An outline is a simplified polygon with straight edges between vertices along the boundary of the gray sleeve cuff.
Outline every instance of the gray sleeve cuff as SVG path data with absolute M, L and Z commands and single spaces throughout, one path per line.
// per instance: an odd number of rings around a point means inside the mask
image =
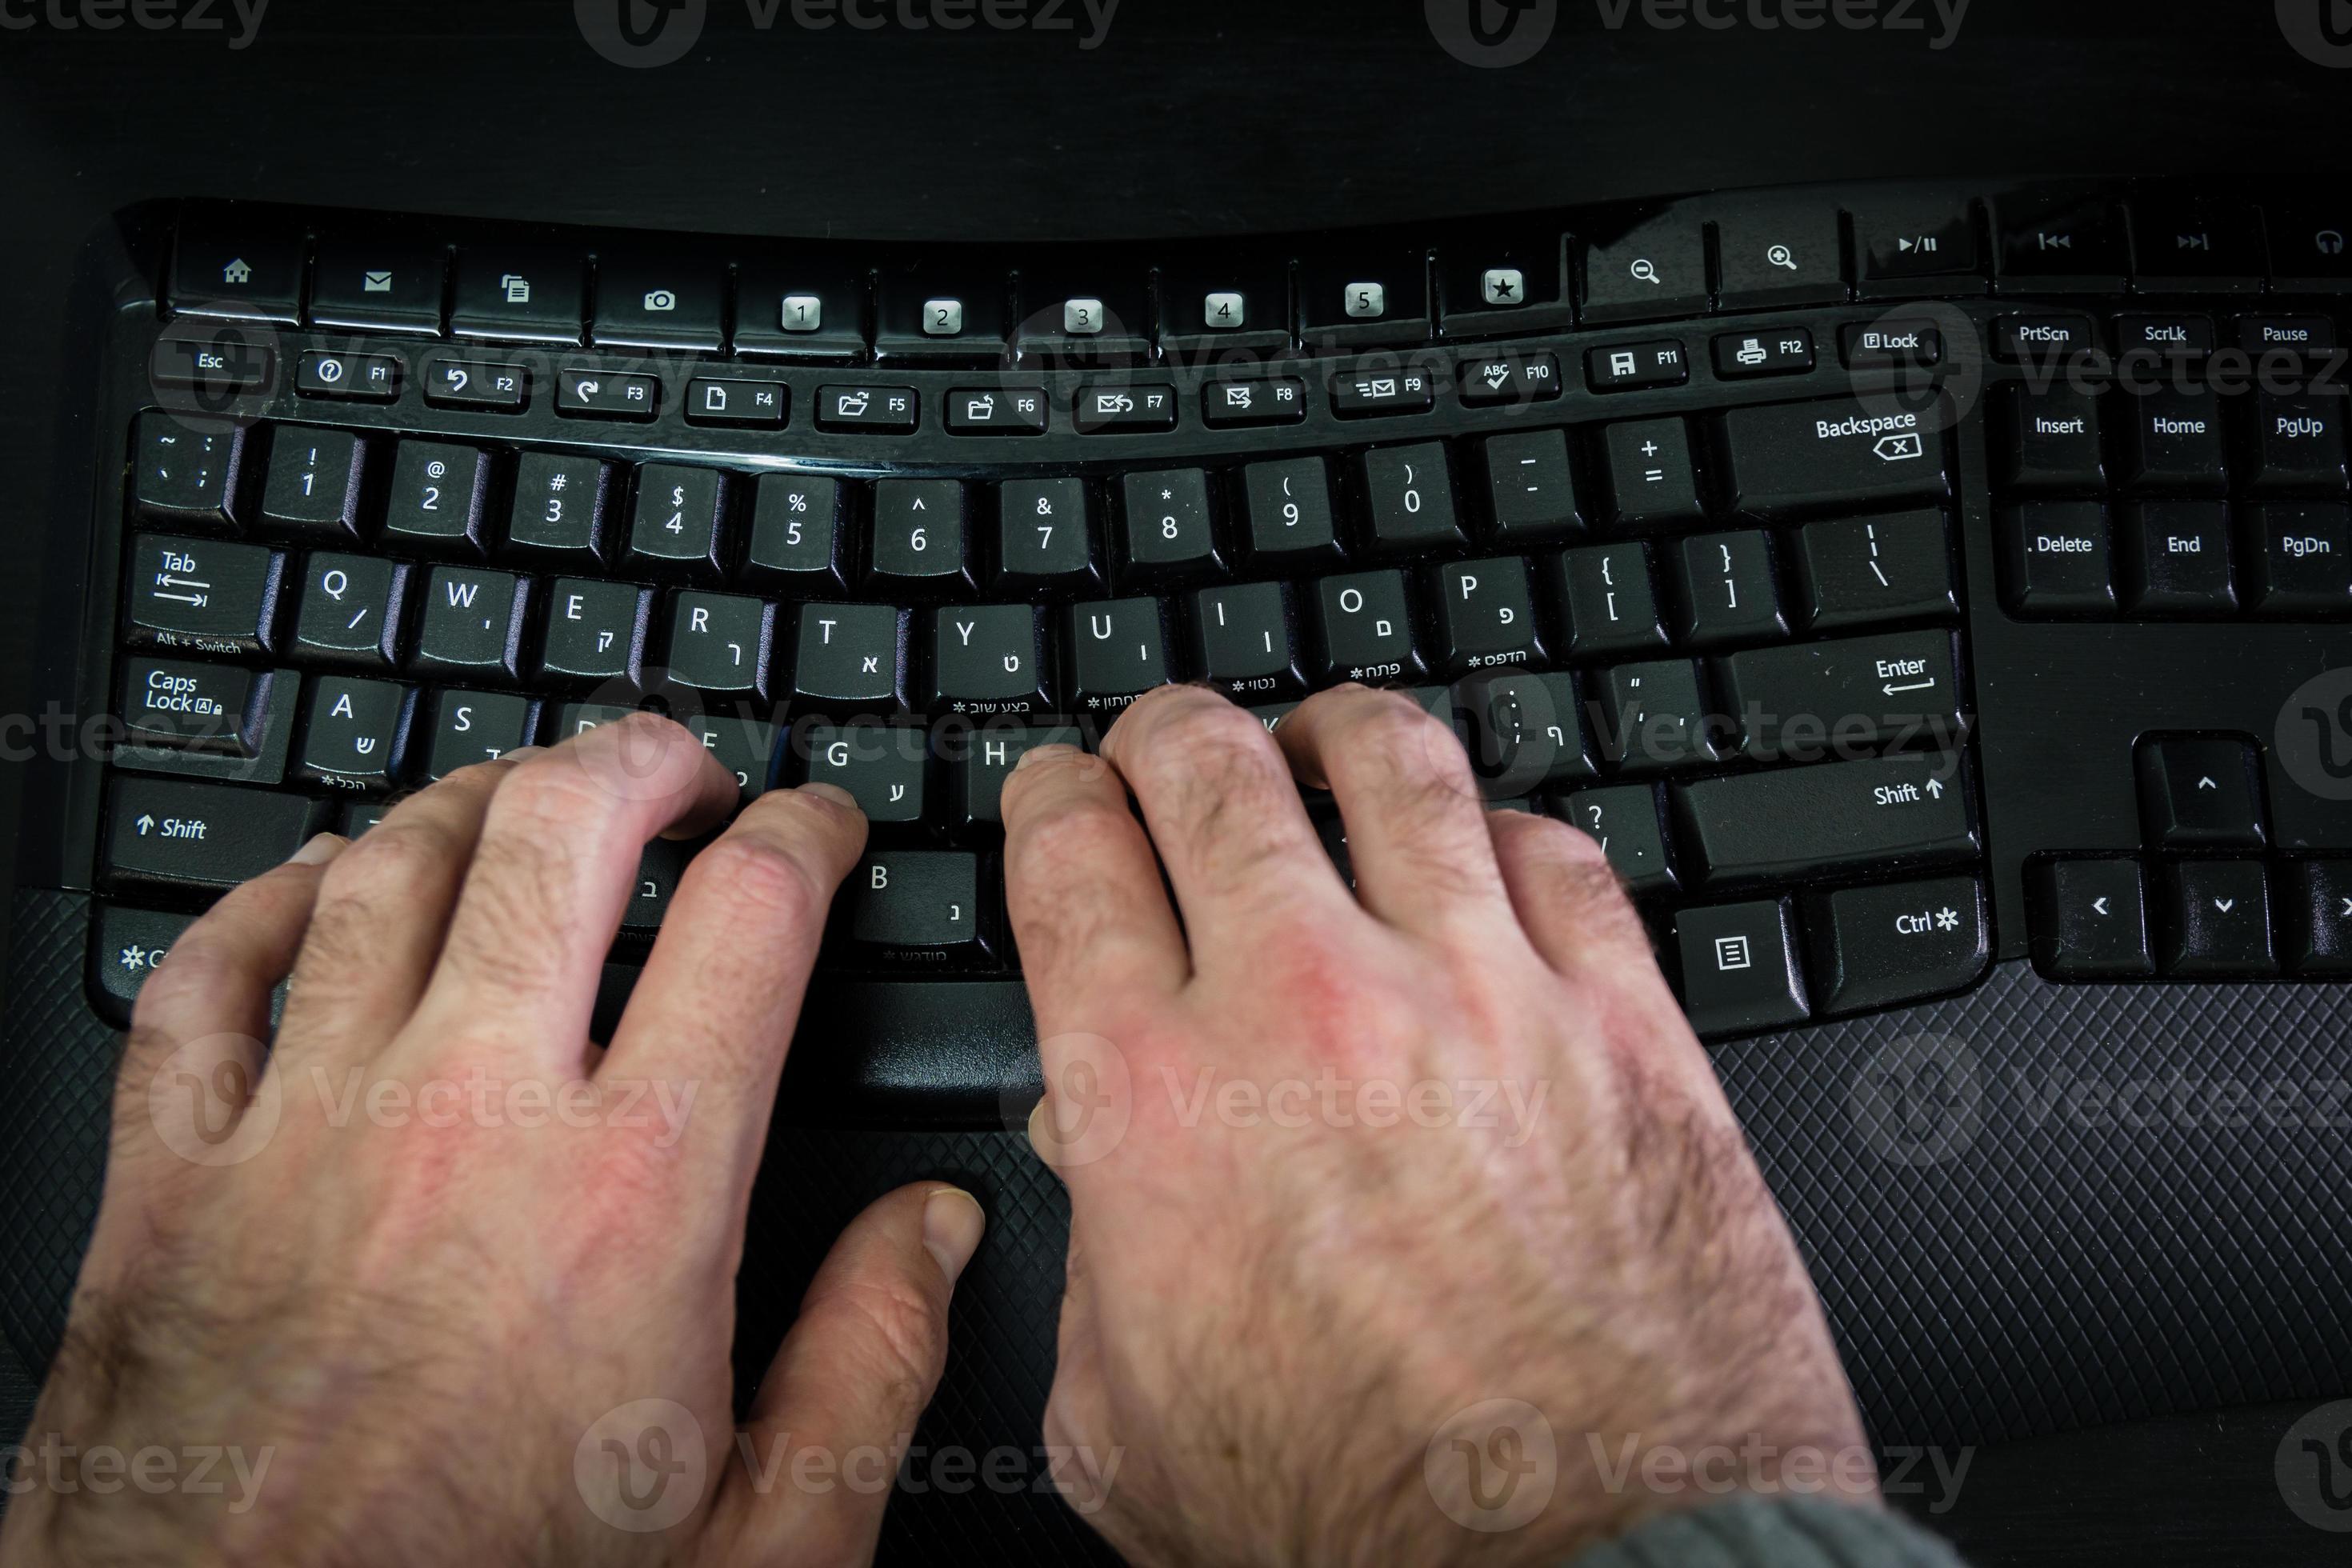
M 1948 1543 L 1888 1510 L 1870 1510 L 1817 1499 L 1750 1496 L 1654 1518 L 1622 1537 L 1591 1549 L 1573 1559 L 1570 1568 L 1966 1568 L 1962 1561 Z

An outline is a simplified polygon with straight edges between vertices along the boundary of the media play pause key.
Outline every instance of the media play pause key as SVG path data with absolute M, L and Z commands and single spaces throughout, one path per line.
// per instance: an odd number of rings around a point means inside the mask
M 1694 1030 L 1703 1036 L 1722 1036 L 1779 1027 L 1805 1020 L 1810 1011 L 1803 977 L 1797 961 L 1787 900 L 1772 900 L 1680 911 L 1675 922 L 1681 963 L 1685 1008 Z
M 1975 231 L 1966 205 L 1951 209 L 1895 210 L 1854 214 L 1853 229 L 1858 263 L 1857 289 L 1866 297 L 1907 297 L 1938 292 L 1939 285 L 1956 276 L 1982 275 Z
M 747 427 L 781 428 L 787 421 L 790 394 L 788 384 L 778 382 L 710 378 L 698 378 L 689 383 L 686 403 L 686 415 L 690 424 Z

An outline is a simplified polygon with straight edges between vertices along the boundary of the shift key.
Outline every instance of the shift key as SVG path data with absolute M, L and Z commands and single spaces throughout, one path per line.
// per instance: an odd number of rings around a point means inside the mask
M 1716 430 L 1735 510 L 1759 517 L 1908 500 L 1943 500 L 1948 492 L 1941 434 L 1947 419 L 1940 401 L 1921 411 L 1901 408 L 1890 399 L 1849 399 L 1735 409 L 1719 416 Z
M 313 835 L 331 826 L 333 803 L 252 788 L 125 776 L 116 781 L 109 818 L 106 864 L 116 884 L 212 889 L 230 888 L 284 862 Z
M 1948 755 L 1906 754 L 1677 784 L 1670 789 L 1671 808 L 1686 850 L 1684 862 L 1699 884 L 1708 889 L 1838 872 L 1894 863 L 1916 864 L 1967 858 L 1977 853 L 1979 837 L 1958 763 Z

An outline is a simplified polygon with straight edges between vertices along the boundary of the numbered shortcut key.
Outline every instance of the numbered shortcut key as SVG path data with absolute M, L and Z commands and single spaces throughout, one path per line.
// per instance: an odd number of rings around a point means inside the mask
M 274 431 L 261 510 L 262 521 L 272 529 L 343 542 L 356 541 L 359 533 L 359 507 L 367 446 L 352 433 L 282 425 Z
M 134 644 L 218 653 L 257 655 L 271 650 L 283 557 L 260 546 L 142 534 L 131 542 L 126 571 L 128 600 L 127 636 Z
M 535 700 L 518 694 L 449 689 L 436 694 L 424 772 L 427 781 L 437 781 L 465 766 L 493 760 L 531 743 L 539 706 Z
M 397 636 L 410 567 L 383 558 L 344 553 L 314 553 L 305 563 L 295 633 L 289 651 L 295 659 L 367 671 L 390 671 L 398 658 Z
M 605 511 L 611 482 L 612 465 L 592 458 L 527 451 L 518 460 L 507 538 L 508 553 L 533 564 L 593 570 L 606 558 Z
M 1098 583 L 1088 490 L 1084 480 L 1072 477 L 1006 480 L 998 485 L 998 580 L 1004 588 L 1017 591 L 1089 587 Z

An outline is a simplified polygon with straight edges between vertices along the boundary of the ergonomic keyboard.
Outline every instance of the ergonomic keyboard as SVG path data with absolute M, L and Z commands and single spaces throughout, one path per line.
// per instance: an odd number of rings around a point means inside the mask
M 203 204 L 147 211 L 125 233 L 152 294 L 118 309 L 94 400 L 121 457 L 98 491 L 79 711 L 112 714 L 107 754 L 62 770 L 56 887 L 95 889 L 89 995 L 119 1023 L 154 962 L 208 900 L 326 828 L 363 833 L 394 797 L 464 764 L 651 706 L 679 717 L 754 795 L 780 781 L 840 784 L 874 824 L 811 993 L 823 1059 L 793 1062 L 794 1104 L 983 1121 L 1034 1072 L 997 859 L 1002 781 L 1028 747 L 1094 740 L 1140 691 L 1201 679 L 1276 724 L 1307 692 L 1349 679 L 1404 689 L 1459 732 L 1495 805 L 1559 816 L 1594 835 L 1637 901 L 1696 1027 L 1717 1040 L 1966 991 L 2008 957 L 2058 981 L 2352 977 L 2352 678 L 2326 674 L 2352 612 L 2352 539 L 2336 315 L 2352 277 L 2352 215 L 2243 187 L 1885 185 L 1754 194 L 1286 241 L 1003 251 L 709 240 Z M 694 847 L 656 843 L 606 974 L 617 1005 Z M 1328 799 L 1309 803 L 1343 871 L 1345 838 Z

